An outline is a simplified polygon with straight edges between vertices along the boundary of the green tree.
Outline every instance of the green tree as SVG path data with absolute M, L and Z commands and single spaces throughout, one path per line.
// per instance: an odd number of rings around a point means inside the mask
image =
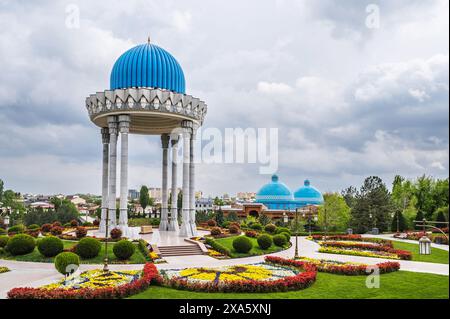
M 78 221 L 79 215 L 79 213 L 76 207 L 73 203 L 68 200 L 64 199 L 62 202 L 60 207 L 56 210 L 57 220 L 61 222 L 63 224 L 67 223 L 74 219 Z
M 50 200 L 50 203 L 54 205 L 55 210 L 57 210 L 61 207 L 63 200 L 60 198 L 56 197 L 52 197 Z
M 350 208 L 347 204 L 343 196 L 342 196 L 337 193 L 328 193 L 324 195 L 324 204 L 318 208 L 318 225 L 323 229 L 327 228 L 328 231 L 344 231 L 347 229 L 351 217 L 350 212 Z
M 223 212 L 220 207 L 215 213 L 215 218 L 216 222 L 219 226 L 223 224 L 224 222 L 224 216 Z
M 422 211 L 420 209 L 417 213 L 416 218 L 415 216 L 415 221 L 418 221 L 419 222 L 423 220 L 424 219 L 424 215 Z M 418 226 L 415 222 L 414 228 L 417 230 L 420 230 L 424 228 L 419 224 Z
M 447 222 L 446 218 L 443 211 L 442 210 L 438 210 L 436 216 L 435 221 L 438 222 Z M 436 227 L 440 228 L 444 228 L 448 226 L 445 224 L 436 224 Z
M 271 218 L 266 215 L 267 214 L 261 213 L 258 219 L 259 223 L 264 226 L 270 223 L 271 222 Z
M 391 231 L 396 232 L 398 227 L 398 229 L 401 233 L 407 229 L 407 224 L 405 218 L 402 213 L 401 210 L 396 210 L 396 211 L 393 218 L 392 217 L 391 227 Z M 397 216 L 398 218 L 398 223 L 397 220 Z
M 214 205 L 217 206 L 224 206 L 224 201 L 218 197 L 216 196 L 214 199 Z
M 355 206 L 356 202 L 357 193 L 358 193 L 355 187 L 351 186 L 347 187 L 349 188 L 344 189 L 341 193 L 341 194 L 345 201 L 348 207 L 352 208 Z
M 393 209 L 393 206 L 391 202 L 389 192 L 382 180 L 376 176 L 367 177 L 356 196 L 356 200 L 354 206 L 351 210 L 351 226 L 359 233 L 363 233 L 368 231 L 373 227 L 377 227 L 383 232 L 389 229 L 390 216 Z
M 226 221 L 234 222 L 238 221 L 238 217 L 237 213 L 232 211 L 232 212 L 229 213 L 226 219 L 228 220 Z
M 0 179 L 0 202 L 2 202 L 3 193 L 4 189 L 4 183 L 2 179 Z
M 147 186 L 143 185 L 144 186 L 141 186 L 139 198 L 139 202 L 141 206 L 144 211 L 147 206 L 149 206 L 150 200 L 150 198 Z

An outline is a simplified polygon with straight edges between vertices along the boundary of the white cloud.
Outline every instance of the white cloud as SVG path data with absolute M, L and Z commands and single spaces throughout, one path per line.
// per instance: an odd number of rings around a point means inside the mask
M 287 84 L 283 83 L 273 83 L 262 81 L 257 84 L 257 90 L 262 93 L 271 94 L 285 94 L 293 92 L 293 88 Z

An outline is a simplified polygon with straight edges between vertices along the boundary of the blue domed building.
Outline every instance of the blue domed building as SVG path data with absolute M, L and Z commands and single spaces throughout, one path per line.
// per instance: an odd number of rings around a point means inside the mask
M 310 185 L 310 181 L 305 179 L 304 184 L 304 185 L 294 192 L 294 202 L 296 207 L 302 207 L 310 205 L 319 205 L 323 204 L 324 200 L 322 195 L 321 192 L 314 187 Z
M 116 227 L 121 229 L 124 236 L 129 238 L 134 232 L 128 231 L 127 205 L 128 183 L 128 137 L 129 133 L 159 136 L 161 141 L 162 173 L 162 199 L 160 231 L 172 231 L 183 237 L 192 237 L 197 235 L 195 219 L 195 171 L 194 148 L 197 130 L 203 123 L 207 110 L 206 104 L 198 98 L 187 94 L 184 73 L 178 61 L 166 50 L 148 41 L 147 43 L 137 45 L 123 53 L 114 63 L 110 76 L 110 86 L 106 90 L 89 95 L 86 99 L 85 104 L 90 120 L 98 127 L 103 147 L 102 186 L 102 212 L 100 224 L 100 236 L 105 234 L 107 220 L 109 229 Z M 178 223 L 177 196 L 172 196 L 171 209 L 168 208 L 168 193 L 169 183 L 168 178 L 169 162 L 172 163 L 171 189 L 173 194 L 177 194 L 177 161 L 179 140 L 183 145 L 183 172 L 182 189 L 183 195 L 181 227 Z M 115 211 L 117 194 L 117 189 L 120 189 L 120 214 L 119 219 L 107 216 L 109 210 Z M 120 186 L 116 184 L 117 156 L 120 156 Z M 120 138 L 120 155 L 117 149 Z M 168 160 L 171 153 L 172 160 Z
M 266 184 L 257 192 L 255 202 L 263 204 L 269 209 L 274 210 L 292 210 L 303 207 L 314 205 L 319 205 L 323 204 L 323 197 L 320 191 L 311 185 L 309 180 L 304 180 L 304 185 L 293 193 L 291 191 L 284 183 L 280 182 L 277 175 L 273 175 L 270 183 Z
M 272 175 L 271 182 L 265 185 L 257 192 L 255 201 L 258 203 L 264 204 L 267 208 L 272 209 L 279 209 L 288 210 L 293 208 L 293 203 L 294 199 L 293 195 L 291 191 L 284 183 L 280 182 L 277 175 Z

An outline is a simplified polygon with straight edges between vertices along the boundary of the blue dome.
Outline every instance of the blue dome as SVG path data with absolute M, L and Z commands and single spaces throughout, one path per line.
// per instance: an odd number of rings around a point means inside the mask
M 271 183 L 265 185 L 257 192 L 256 197 L 256 203 L 262 203 L 270 209 L 288 209 L 292 207 L 293 199 L 292 193 L 288 187 L 283 183 L 278 181 L 278 175 L 273 175 Z
M 310 185 L 310 181 L 309 180 L 305 180 L 304 182 L 304 186 L 300 187 L 297 191 L 294 192 L 294 200 L 297 206 L 315 205 L 319 205 L 324 203 L 323 197 L 319 190 Z
M 148 43 L 133 47 L 121 55 L 115 63 L 112 69 L 110 79 L 110 90 L 137 87 L 150 87 L 164 89 L 184 94 L 185 92 L 185 80 L 183 71 L 180 65 L 172 55 L 163 49 L 153 44 Z

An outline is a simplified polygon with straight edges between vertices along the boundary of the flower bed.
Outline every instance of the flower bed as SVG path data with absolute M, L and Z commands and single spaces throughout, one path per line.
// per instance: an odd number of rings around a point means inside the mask
M 349 262 L 343 262 L 331 260 L 317 259 L 308 258 L 304 257 L 300 257 L 298 260 L 314 264 L 319 272 L 323 272 L 328 273 L 344 275 L 367 275 L 371 273 L 366 271 L 369 265 L 361 263 Z M 388 273 L 400 270 L 400 264 L 397 262 L 385 262 L 383 263 L 379 263 L 375 265 L 378 269 L 380 274 Z
M 195 291 L 218 292 L 268 292 L 297 290 L 306 288 L 313 284 L 316 278 L 316 267 L 309 263 L 267 256 L 264 263 L 248 265 L 227 266 L 212 268 L 192 268 L 177 270 L 166 270 L 161 271 L 165 285 L 177 289 L 183 289 Z
M 311 238 L 320 244 L 319 252 L 337 254 L 358 256 L 393 259 L 410 260 L 412 259 L 412 253 L 409 251 L 394 249 L 392 241 L 375 238 L 364 238 L 359 235 L 326 236 L 326 239 L 332 241 L 325 241 L 323 236 L 318 235 Z
M 146 289 L 153 282 L 161 282 L 161 278 L 155 266 L 148 262 L 139 276 L 131 275 L 132 272 L 111 272 L 114 274 L 110 277 L 116 277 L 116 280 L 108 279 L 108 276 L 102 277 L 99 273 L 91 272 L 87 272 L 93 280 L 88 283 L 80 283 L 81 279 L 70 279 L 68 287 L 63 287 L 62 282 L 52 285 L 36 288 L 15 288 L 9 291 L 7 295 L 9 299 L 101 299 L 124 298 L 142 291 Z
M 3 273 L 8 272 L 11 270 L 9 268 L 5 267 L 0 267 L 0 274 Z

